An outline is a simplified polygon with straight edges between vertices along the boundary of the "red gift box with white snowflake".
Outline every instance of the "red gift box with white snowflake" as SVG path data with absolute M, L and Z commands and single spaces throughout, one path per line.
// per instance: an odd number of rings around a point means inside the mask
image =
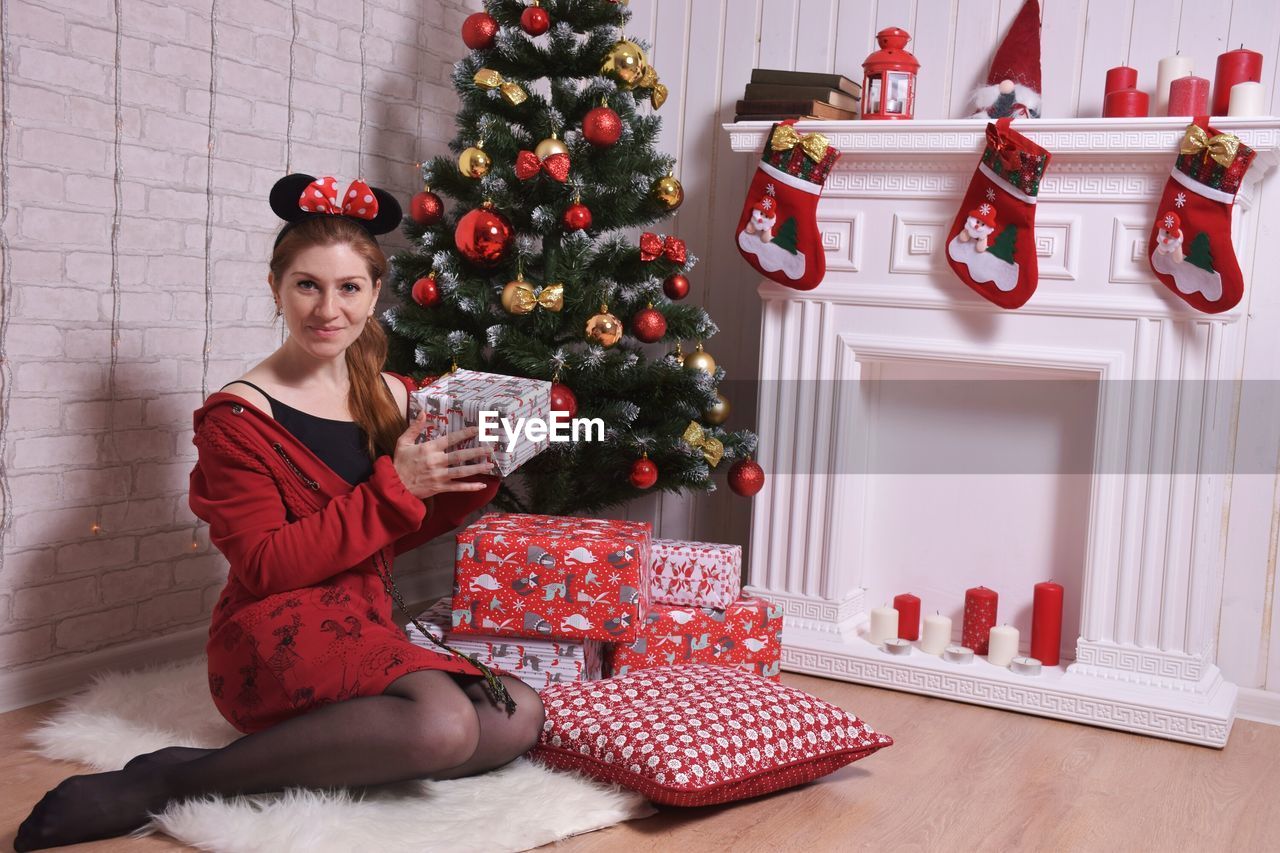
M 463 634 L 633 642 L 649 608 L 651 525 L 642 522 L 526 514 L 488 513 L 457 534 L 452 620 L 453 632 Z
M 670 539 L 654 539 L 652 545 L 651 600 L 655 603 L 721 608 L 726 608 L 738 599 L 741 591 L 741 546 L 725 544 L 696 542 Z
M 774 679 L 779 677 L 783 617 L 781 606 L 759 597 L 743 597 L 723 609 L 661 604 L 652 604 L 636 640 L 631 643 L 615 643 L 609 649 L 609 670 L 612 676 L 624 675 L 633 670 L 681 664 L 714 664 L 734 666 Z

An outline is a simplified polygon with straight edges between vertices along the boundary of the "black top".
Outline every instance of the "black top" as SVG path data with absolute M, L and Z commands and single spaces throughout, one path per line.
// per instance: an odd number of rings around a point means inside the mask
M 340 476 L 354 486 L 368 479 L 373 474 L 373 462 L 365 449 L 366 433 L 356 422 L 323 418 L 291 407 L 275 399 L 253 383 L 236 380 L 260 392 L 270 402 L 274 419 Z

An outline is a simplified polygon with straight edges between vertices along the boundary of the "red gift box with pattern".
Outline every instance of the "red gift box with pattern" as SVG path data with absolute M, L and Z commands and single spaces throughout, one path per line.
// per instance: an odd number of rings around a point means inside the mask
M 635 642 L 612 644 L 609 654 L 611 676 L 623 675 L 632 670 L 683 664 L 715 664 L 739 667 L 766 677 L 779 678 L 783 618 L 781 606 L 759 597 L 743 597 L 724 609 L 652 603 Z
M 458 533 L 451 621 L 453 632 L 461 634 L 633 642 L 649 608 L 651 525 L 644 522 L 523 514 L 489 513 Z
M 651 602 L 658 603 L 718 608 L 727 608 L 739 598 L 741 590 L 741 546 L 667 539 L 654 539 L 652 545 Z

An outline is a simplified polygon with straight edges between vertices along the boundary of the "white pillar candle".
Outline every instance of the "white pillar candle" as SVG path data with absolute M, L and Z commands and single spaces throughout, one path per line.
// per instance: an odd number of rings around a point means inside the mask
M 1228 111 L 1228 116 L 1260 116 L 1265 114 L 1264 96 L 1265 92 L 1263 84 L 1258 82 L 1240 82 L 1231 87 Z
M 1155 92 L 1156 104 L 1150 115 L 1157 116 L 1164 116 L 1168 114 L 1168 108 L 1171 82 L 1175 79 L 1193 75 L 1193 64 L 1191 56 L 1175 55 L 1161 59 L 1158 64 L 1157 80 Z
M 989 633 L 989 647 L 987 659 L 989 663 L 1002 667 L 1008 667 L 1013 659 L 1018 653 L 1019 631 L 1013 626 L 1004 625 L 992 627 Z
M 868 639 L 872 644 L 881 645 L 886 639 L 897 637 L 898 619 L 898 612 L 894 608 L 883 606 L 872 610 L 870 614 L 870 628 Z
M 950 643 L 952 631 L 952 620 L 948 617 L 935 614 L 924 617 L 922 640 L 920 644 L 921 650 L 931 655 L 940 655 L 945 648 Z

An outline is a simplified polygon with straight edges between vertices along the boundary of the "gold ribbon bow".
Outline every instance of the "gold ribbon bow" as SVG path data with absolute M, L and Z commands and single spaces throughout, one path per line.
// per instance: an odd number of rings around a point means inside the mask
M 710 466 L 715 467 L 723 456 L 724 449 L 721 441 L 706 434 L 700 425 L 695 421 L 691 421 L 682 435 L 682 439 L 691 446 L 702 451 L 704 457 Z
M 500 73 L 483 67 L 474 76 L 474 81 L 477 85 L 486 90 L 499 89 L 504 99 L 514 106 L 521 104 L 527 99 L 527 94 L 523 88 L 513 81 L 505 80 Z
M 557 312 L 561 311 L 564 303 L 563 295 L 564 285 L 558 283 L 544 286 L 535 296 L 531 289 L 521 289 L 516 291 L 514 298 L 514 312 L 521 314 L 528 314 L 539 306 L 548 311 Z
M 652 65 L 646 65 L 640 78 L 635 85 L 639 88 L 650 90 L 650 98 L 651 104 L 654 109 L 660 108 L 668 97 L 668 90 L 665 85 L 659 82 L 658 74 Z
M 816 163 L 821 161 L 828 151 L 829 145 L 829 140 L 824 134 L 817 132 L 801 135 L 790 125 L 779 125 L 775 130 L 772 137 L 771 148 L 777 152 L 790 150 L 799 145 L 806 155 Z
M 1207 150 L 1210 157 L 1222 166 L 1227 168 L 1236 157 L 1241 141 L 1234 134 L 1220 134 L 1210 137 L 1203 128 L 1198 125 L 1193 124 L 1188 126 L 1180 147 L 1181 154 L 1196 154 L 1203 150 Z

